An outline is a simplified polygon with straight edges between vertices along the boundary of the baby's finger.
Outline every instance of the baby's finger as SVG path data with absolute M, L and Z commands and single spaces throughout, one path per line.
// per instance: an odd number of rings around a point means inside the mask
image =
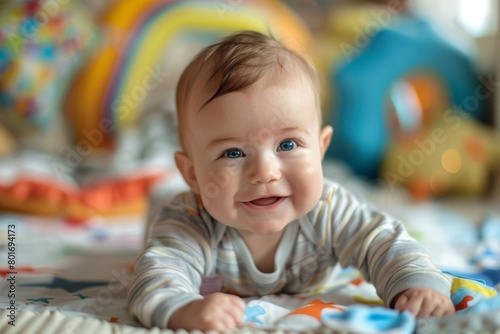
M 407 310 L 409 298 L 405 295 L 404 294 L 400 296 L 396 302 L 395 306 L 394 304 L 394 309 L 399 311 L 402 312 Z
M 447 316 L 451 315 L 455 313 L 455 309 L 453 304 L 450 302 L 448 303 L 443 303 L 439 304 L 439 306 L 434 309 L 430 316 L 434 317 L 438 317 Z
M 227 296 L 231 298 L 229 302 L 226 306 L 226 310 L 227 314 L 231 317 L 235 324 L 238 326 L 243 323 L 243 317 L 246 307 L 246 303 L 240 298 L 236 296 Z
M 433 313 L 437 312 L 437 310 L 439 307 L 439 303 L 434 302 L 430 302 L 427 300 L 423 299 L 418 312 L 417 317 L 429 317 L 433 315 Z
M 215 313 L 211 313 L 208 318 L 205 317 L 199 326 L 202 331 L 214 330 L 220 332 L 228 330 L 232 330 L 240 325 L 242 321 L 242 316 L 236 308 L 222 307 L 219 311 Z
M 408 302 L 408 298 L 406 295 L 402 294 L 403 295 L 400 295 L 396 302 L 395 306 L 394 304 L 394 309 L 399 311 L 401 312 L 405 310 L 406 310 L 407 302 Z
M 234 322 L 234 327 L 236 327 L 242 324 L 243 322 L 243 320 L 244 310 L 236 309 L 238 308 L 234 308 L 232 309 L 227 311 L 227 316 L 229 319 L 230 317 L 233 324 Z
M 236 296 L 230 296 L 234 298 L 231 299 L 231 305 L 242 312 L 244 312 L 246 308 L 246 304 L 243 299 L 240 298 Z
M 404 294 L 397 300 L 395 308 L 399 311 L 407 311 L 414 315 L 415 316 L 419 316 L 420 309 L 422 305 L 422 299 L 414 296 L 411 298 Z

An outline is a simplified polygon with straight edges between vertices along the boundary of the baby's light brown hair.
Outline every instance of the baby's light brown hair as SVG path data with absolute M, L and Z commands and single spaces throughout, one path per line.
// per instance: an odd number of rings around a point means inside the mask
M 241 90 L 254 84 L 262 78 L 277 70 L 285 71 L 298 67 L 311 83 L 313 91 L 315 92 L 318 109 L 319 121 L 321 125 L 320 98 L 321 83 L 319 75 L 310 62 L 298 53 L 288 48 L 273 38 L 254 31 L 243 31 L 231 35 L 214 44 L 207 47 L 198 54 L 185 69 L 178 82 L 176 94 L 176 105 L 181 146 L 185 148 L 183 135 L 186 119 L 185 115 L 188 101 L 192 96 L 190 95 L 197 80 L 206 80 L 203 87 L 209 96 L 199 110 L 215 99 L 229 93 Z M 288 66 L 287 61 L 290 61 L 292 66 Z

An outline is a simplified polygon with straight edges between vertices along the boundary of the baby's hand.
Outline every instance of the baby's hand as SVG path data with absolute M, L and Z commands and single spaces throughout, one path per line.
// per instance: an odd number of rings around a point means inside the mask
M 426 288 L 413 288 L 404 291 L 397 296 L 393 304 L 395 309 L 399 311 L 408 311 L 418 317 L 436 317 L 454 314 L 455 310 L 454 306 L 450 298 L 434 290 Z
M 180 308 L 173 313 L 169 320 L 168 327 L 173 330 L 184 329 L 189 331 L 194 330 L 200 330 L 204 332 L 210 330 L 221 331 L 233 329 L 241 324 L 243 320 L 243 316 L 246 305 L 242 299 L 236 296 L 222 293 L 213 293 L 200 300 L 196 300 Z

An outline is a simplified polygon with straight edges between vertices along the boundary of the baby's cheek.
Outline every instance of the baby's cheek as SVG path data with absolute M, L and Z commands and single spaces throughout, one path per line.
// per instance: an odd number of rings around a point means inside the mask
M 296 176 L 292 176 L 293 180 L 295 184 L 295 193 L 299 193 L 304 195 L 303 199 L 304 203 L 303 204 L 308 207 L 307 211 L 311 209 L 314 206 L 321 196 L 323 188 L 323 176 L 321 164 L 306 162 L 294 168 L 294 175 Z
M 306 175 L 313 176 L 317 175 L 321 173 L 321 166 L 315 163 L 306 163 L 303 169 L 303 173 Z
M 235 194 L 238 190 L 241 182 L 241 176 L 238 168 L 232 168 L 219 168 L 208 171 L 200 184 L 200 190 L 204 205 L 209 211 L 218 212 L 225 212 L 231 209 L 229 207 L 233 203 Z
M 316 181 L 321 180 L 321 184 L 323 179 L 322 168 L 321 163 L 316 162 L 312 159 L 308 159 L 297 166 L 294 167 L 295 173 L 300 177 L 306 179 L 310 179 L 310 181 Z

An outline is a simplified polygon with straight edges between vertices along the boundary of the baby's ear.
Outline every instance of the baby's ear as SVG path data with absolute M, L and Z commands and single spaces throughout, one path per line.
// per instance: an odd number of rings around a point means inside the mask
M 330 126 L 326 126 L 321 129 L 319 137 L 321 157 L 323 158 L 326 151 L 330 143 L 333 132 L 333 128 Z
M 187 184 L 188 184 L 193 192 L 197 194 L 200 194 L 199 188 L 194 169 L 194 165 L 190 157 L 184 152 L 177 151 L 174 156 L 177 168 L 178 168 Z

